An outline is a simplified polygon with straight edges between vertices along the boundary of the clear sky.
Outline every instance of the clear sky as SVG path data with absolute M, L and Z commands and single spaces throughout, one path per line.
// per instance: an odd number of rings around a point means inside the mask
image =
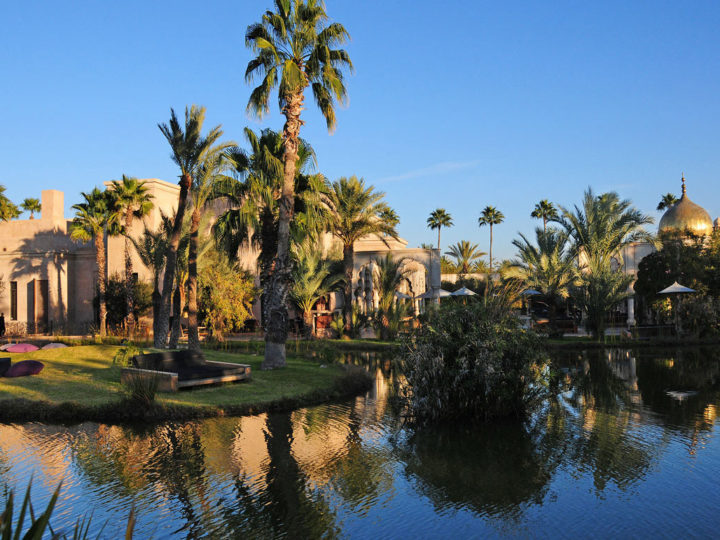
M 310 97 L 302 135 L 316 148 L 320 170 L 330 179 L 357 174 L 384 191 L 401 218 L 400 233 L 413 247 L 438 238 L 425 224 L 429 211 L 442 206 L 452 214 L 456 225 L 443 233 L 443 246 L 467 238 L 487 250 L 489 230 L 477 228 L 477 217 L 484 206 L 493 205 L 505 213 L 506 221 L 495 228 L 495 255 L 512 257 L 511 241 L 519 231 L 531 233 L 537 222 L 528 216 L 541 197 L 566 206 L 577 203 L 588 185 L 598 192 L 615 190 L 658 219 L 655 207 L 663 192 L 679 193 L 681 171 L 685 171 L 689 196 L 716 217 L 720 212 L 720 2 L 619 1 L 615 2 L 489 2 L 402 0 L 326 0 L 328 14 L 348 28 L 353 40 L 347 47 L 357 70 L 348 79 L 349 107 L 338 112 L 338 130 L 330 136 Z M 208 107 L 207 126 L 223 123 L 227 137 L 242 143 L 243 126 L 282 128 L 283 119 L 276 107 L 261 123 L 244 112 L 251 88 L 244 81 L 244 71 L 251 54 L 244 44 L 244 32 L 271 4 L 270 0 L 205 1 L 28 1 L 3 3 L 0 39 L 0 96 L 6 121 L 0 133 L 0 181 L 13 201 L 39 196 L 42 189 L 53 188 L 65 191 L 67 212 L 81 192 L 124 174 L 175 181 L 178 173 L 156 123 L 169 119 L 169 109 L 196 103 Z

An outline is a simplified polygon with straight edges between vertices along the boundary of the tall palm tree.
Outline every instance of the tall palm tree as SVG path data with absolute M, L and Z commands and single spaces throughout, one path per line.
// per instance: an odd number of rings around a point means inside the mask
M 537 290 L 547 297 L 550 302 L 550 323 L 553 323 L 558 299 L 565 299 L 569 297 L 572 287 L 577 281 L 576 260 L 569 245 L 567 233 L 553 229 L 545 230 L 538 227 L 535 231 L 536 243 L 531 243 L 525 235 L 520 234 L 520 240 L 516 239 L 512 243 L 518 250 L 518 257 L 511 262 L 504 276 L 519 279 L 528 287 Z
M 455 259 L 455 264 L 459 274 L 465 274 L 470 273 L 472 269 L 477 263 L 486 253 L 480 251 L 479 246 L 468 241 L 462 240 L 451 246 L 449 246 L 449 251 L 444 253 Z
M 666 193 L 661 199 L 656 208 L 659 212 L 663 210 L 668 209 L 676 204 L 679 200 L 674 194 L 670 193 Z
M 133 218 L 141 219 L 149 214 L 153 207 L 152 197 L 144 183 L 136 178 L 123 175 L 121 181 L 113 180 L 110 187 L 114 194 L 116 209 L 122 216 L 123 226 L 123 232 L 125 237 L 124 246 L 126 300 L 127 314 L 125 323 L 127 332 L 131 334 L 134 324 L 133 301 L 133 269 L 131 253 L 132 240 L 130 234 Z
M 558 213 L 553 203 L 545 199 L 544 199 L 535 205 L 533 212 L 531 213 L 531 217 L 543 220 L 543 230 L 547 230 L 547 222 L 558 219 Z
M 86 243 L 93 240 L 95 247 L 97 270 L 98 275 L 97 280 L 100 326 L 99 331 L 101 336 L 106 336 L 106 326 L 107 310 L 105 292 L 106 294 L 106 252 L 104 236 L 106 230 L 120 229 L 120 224 L 117 220 L 117 215 L 113 210 L 113 201 L 110 193 L 101 191 L 97 187 L 90 193 L 80 193 L 86 201 L 72 206 L 76 213 L 71 225 L 71 240 Z
M 223 133 L 219 126 L 214 127 L 204 137 L 201 133 L 205 117 L 205 108 L 193 105 L 185 110 L 185 120 L 184 127 L 180 124 L 173 109 L 171 109 L 171 116 L 169 124 L 157 124 L 171 147 L 171 157 L 180 169 L 180 189 L 177 210 L 166 254 L 166 260 L 157 333 L 154 337 L 154 347 L 165 349 L 169 330 L 170 303 L 175 275 L 177 255 L 188 198 L 193 181 L 206 156 L 213 151 L 214 146 Z
M 259 22 L 249 26 L 246 33 L 246 43 L 257 55 L 247 65 L 246 78 L 249 83 L 257 74 L 263 81 L 252 91 L 247 109 L 259 117 L 268 112 L 270 95 L 275 87 L 279 85 L 279 105 L 286 120 L 283 130 L 284 155 L 283 160 L 283 179 L 278 226 L 278 240 L 276 256 L 265 299 L 270 317 L 266 324 L 266 346 L 262 369 L 271 369 L 285 366 L 285 344 L 287 337 L 287 299 L 291 269 L 290 252 L 290 224 L 293 220 L 295 173 L 305 89 L 310 86 L 316 102 L 326 120 L 328 130 L 333 131 L 336 121 L 334 109 L 335 102 L 346 103 L 346 91 L 343 79 L 342 68 L 352 69 L 352 64 L 346 51 L 334 48 L 349 40 L 349 35 L 340 23 L 330 23 L 321 0 L 275 0 L 275 11 L 267 11 Z
M 41 210 L 41 203 L 39 199 L 35 198 L 26 198 L 20 205 L 24 211 L 30 212 L 30 220 L 34 219 L 34 213 L 39 213 Z
M 438 241 L 437 250 L 441 249 L 441 227 L 451 227 L 453 223 L 451 215 L 442 208 L 438 208 L 431 213 L 427 220 L 427 226 L 431 229 L 438 229 Z
M 354 245 L 356 241 L 370 234 L 387 235 L 397 239 L 396 227 L 399 222 L 397 215 L 383 200 L 385 193 L 375 192 L 373 186 L 366 186 L 364 180 L 353 176 L 349 178 L 342 177 L 332 183 L 328 196 L 329 216 L 329 231 L 343 243 L 343 259 L 345 275 L 344 298 L 344 316 L 346 328 L 349 328 L 352 311 L 352 290 L 354 267 Z
M 490 274 L 492 274 L 493 258 L 492 259 L 493 236 L 493 226 L 502 223 L 505 217 L 503 213 L 492 206 L 486 206 L 483 210 L 478 220 L 479 226 L 489 225 L 490 231 L 489 267 Z
M 321 298 L 338 289 L 344 280 L 343 274 L 334 270 L 332 262 L 322 259 L 321 252 L 313 241 L 306 241 L 301 244 L 295 244 L 292 248 L 294 262 L 292 286 L 290 292 L 290 299 L 302 314 L 305 331 L 308 335 L 313 331 L 312 310 L 316 302 Z
M 21 213 L 18 207 L 3 194 L 6 190 L 6 186 L 0 185 L 0 221 L 8 221 L 12 219 L 17 218 Z
M 233 180 L 223 174 L 231 167 L 232 162 L 228 158 L 228 152 L 237 146 L 232 141 L 214 146 L 206 155 L 198 172 L 193 179 L 190 195 L 193 209 L 190 220 L 187 277 L 188 288 L 187 292 L 188 316 L 188 347 L 191 351 L 200 352 L 200 345 L 198 327 L 198 302 L 197 297 L 199 232 L 202 213 L 207 207 L 208 203 L 221 193 L 220 184 L 226 184 Z

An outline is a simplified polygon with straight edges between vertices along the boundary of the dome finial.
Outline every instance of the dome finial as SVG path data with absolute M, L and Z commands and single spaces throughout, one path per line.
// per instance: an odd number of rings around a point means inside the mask
M 682 197 L 685 197 L 686 195 L 686 187 L 685 183 L 684 172 L 682 174 Z

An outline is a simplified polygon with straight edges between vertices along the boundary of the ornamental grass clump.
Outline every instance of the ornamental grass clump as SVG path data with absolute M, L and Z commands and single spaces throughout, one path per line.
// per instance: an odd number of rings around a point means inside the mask
M 429 424 L 456 420 L 469 421 L 487 421 L 504 418 L 522 419 L 527 416 L 546 394 L 549 370 L 549 360 L 541 338 L 520 328 L 517 318 L 511 312 L 508 295 L 496 294 L 464 304 L 448 302 L 430 314 L 426 323 L 405 340 L 402 367 L 408 384 L 403 392 L 410 418 L 414 423 Z

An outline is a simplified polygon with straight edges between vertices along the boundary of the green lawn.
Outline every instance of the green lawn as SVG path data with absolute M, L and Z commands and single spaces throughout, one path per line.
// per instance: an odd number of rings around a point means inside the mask
M 30 359 L 42 361 L 46 366 L 39 375 L 12 379 L 0 378 L 0 400 L 18 398 L 55 404 L 70 402 L 85 406 L 97 406 L 120 400 L 124 394 L 120 382 L 120 367 L 112 365 L 112 358 L 119 347 L 110 345 L 89 345 L 19 354 L 8 354 L 14 363 L 21 360 Z M 250 364 L 252 368 L 252 381 L 182 391 L 172 394 L 166 393 L 158 394 L 158 402 L 169 405 L 219 407 L 245 405 L 260 405 L 290 398 L 298 398 L 320 391 L 330 390 L 346 371 L 336 364 L 323 367 L 317 362 L 300 358 L 289 358 L 286 369 L 264 372 L 259 370 L 262 356 L 214 351 L 204 351 L 208 360 Z

